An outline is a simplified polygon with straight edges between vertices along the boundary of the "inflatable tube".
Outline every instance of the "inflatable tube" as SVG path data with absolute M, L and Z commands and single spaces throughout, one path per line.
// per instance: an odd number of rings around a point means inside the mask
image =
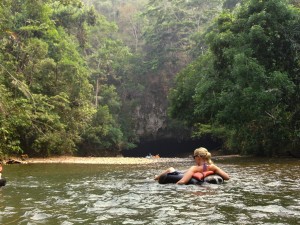
M 0 181 L 0 187 L 7 185 L 6 184 L 6 179 L 5 178 L 1 178 Z
M 222 177 L 218 175 L 214 174 L 213 174 L 206 176 L 203 180 L 199 180 L 193 177 L 190 180 L 187 184 L 195 184 L 200 185 L 206 182 L 206 183 L 215 184 L 222 184 L 224 181 Z M 172 172 L 174 173 L 170 173 L 162 175 L 161 175 L 158 182 L 161 184 L 176 183 L 182 178 L 184 174 L 182 173 L 176 172 Z

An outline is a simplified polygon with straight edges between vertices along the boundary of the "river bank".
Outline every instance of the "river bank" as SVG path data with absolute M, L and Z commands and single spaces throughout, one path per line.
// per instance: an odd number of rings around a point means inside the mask
M 9 164 L 13 164 L 17 163 L 24 164 L 39 164 L 43 163 L 50 164 L 58 163 L 63 164 L 125 164 L 123 165 L 130 164 L 149 164 L 158 163 L 173 162 L 184 161 L 188 159 L 186 158 L 155 158 L 153 157 L 149 158 L 127 157 L 85 157 L 65 156 L 62 156 L 58 157 L 36 158 L 29 158 L 25 160 L 18 159 L 18 158 L 11 159 L 6 163 Z
M 54 163 L 71 164 L 127 164 L 148 164 L 159 163 L 174 162 L 178 162 L 191 160 L 193 159 L 189 157 L 177 158 L 166 158 L 144 157 L 87 157 L 65 156 L 60 156 L 58 157 L 36 158 L 28 158 L 24 159 L 14 158 L 9 159 L 6 163 L 9 164 L 13 164 L 17 163 L 24 164 L 33 164 L 46 163 L 50 164 Z M 238 155 L 232 155 L 228 156 L 217 156 L 213 158 L 241 157 Z

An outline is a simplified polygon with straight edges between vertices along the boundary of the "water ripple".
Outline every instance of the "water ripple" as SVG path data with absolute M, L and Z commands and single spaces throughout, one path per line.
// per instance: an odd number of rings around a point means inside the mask
M 169 165 L 145 166 L 121 166 L 111 172 L 110 167 L 98 165 L 89 166 L 85 165 L 80 166 L 64 165 L 36 165 L 29 167 L 12 168 L 7 174 L 8 182 L 6 187 L 0 189 L 0 224 L 59 224 L 63 225 L 80 224 L 192 224 L 299 224 L 300 210 L 299 164 L 297 163 L 287 166 L 283 164 L 269 164 L 261 163 L 251 164 L 236 163 L 219 165 L 231 174 L 231 180 L 222 185 L 177 185 L 171 184 L 161 185 L 153 181 L 153 176 Z M 181 168 L 186 168 L 186 164 L 179 163 L 174 167 Z M 45 177 L 44 171 L 48 171 Z M 24 174 L 31 174 L 25 177 Z

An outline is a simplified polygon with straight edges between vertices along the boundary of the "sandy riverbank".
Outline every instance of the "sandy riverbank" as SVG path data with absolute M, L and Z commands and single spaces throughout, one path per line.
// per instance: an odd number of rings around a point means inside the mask
M 53 163 L 76 164 L 148 164 L 159 163 L 176 162 L 180 162 L 193 161 L 191 157 L 175 158 L 157 158 L 151 157 L 153 158 L 137 157 L 86 157 L 66 156 L 62 156 L 58 157 L 38 158 L 27 158 L 26 160 L 22 160 L 19 158 L 12 158 L 3 162 L 11 165 L 10 161 L 13 163 L 32 164 L 45 163 L 49 163 L 49 164 Z M 217 156 L 212 159 L 220 159 L 236 157 L 241 157 L 238 155 L 231 155 L 227 156 Z
M 180 161 L 184 161 L 188 159 L 184 158 L 142 158 L 120 157 L 69 157 L 64 156 L 60 157 L 38 158 L 30 158 L 25 161 L 22 162 L 27 163 L 33 164 L 42 163 L 63 163 L 68 164 L 66 163 L 79 164 L 145 164 L 160 163 L 169 162 Z

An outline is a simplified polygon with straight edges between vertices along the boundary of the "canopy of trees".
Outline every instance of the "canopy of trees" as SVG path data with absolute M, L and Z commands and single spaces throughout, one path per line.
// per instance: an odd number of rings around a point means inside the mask
M 299 1 L 269 0 L 64 0 L 1 0 L 0 5 L 0 156 L 23 153 L 41 156 L 73 154 L 94 156 L 101 155 L 117 155 L 121 149 L 133 147 L 139 140 L 141 124 L 154 120 L 158 123 L 154 135 L 164 129 L 176 138 L 190 134 L 192 127 L 195 135 L 212 134 L 223 139 L 228 150 L 236 152 L 267 155 L 297 148 L 300 139 L 299 104 Z M 171 117 L 166 113 L 168 104 Z
M 177 76 L 176 85 L 170 94 L 171 104 L 170 112 L 173 117 L 184 120 L 195 128 L 195 135 L 202 135 L 206 133 L 210 133 L 223 138 L 228 149 L 238 152 L 261 155 L 270 155 L 287 151 L 299 151 L 300 137 L 300 82 L 300 61 L 299 56 L 300 38 L 299 28 L 300 20 L 300 11 L 283 1 L 273 0 L 250 0 L 244 2 L 237 10 L 231 13 L 225 12 L 221 15 L 206 34 L 206 38 L 209 50 L 190 65 Z
M 108 151 L 113 154 L 127 145 L 118 117 L 118 111 L 120 107 L 120 100 L 114 87 L 107 80 L 116 79 L 114 71 L 121 67 L 123 58 L 130 54 L 128 50 L 123 44 L 111 35 L 116 32 L 117 27 L 102 16 L 96 14 L 93 8 L 84 7 L 80 1 L 28 0 L 2 0 L 0 6 L 0 148 L 0 155 L 23 152 L 33 155 L 72 154 L 80 149 L 79 154 L 104 154 Z

